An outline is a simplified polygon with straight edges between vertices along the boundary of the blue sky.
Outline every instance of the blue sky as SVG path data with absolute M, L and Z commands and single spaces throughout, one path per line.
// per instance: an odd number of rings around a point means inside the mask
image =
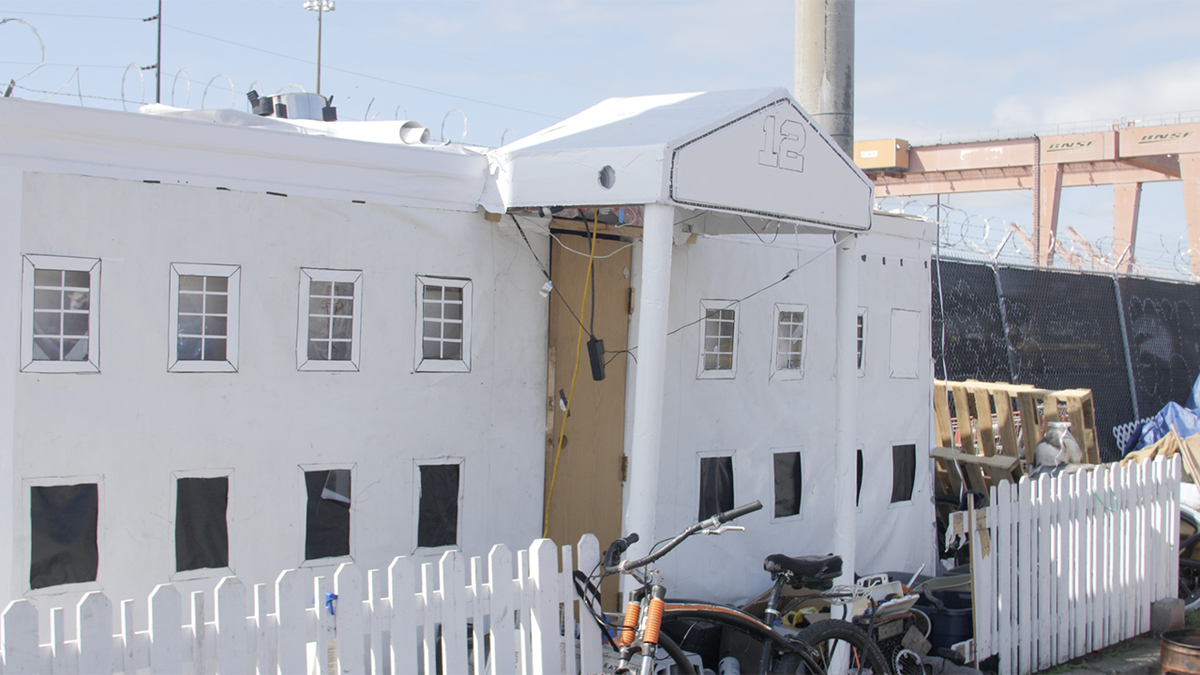
M 538 130 L 610 96 L 793 85 L 794 0 L 341 0 L 324 21 L 322 92 L 334 95 L 341 119 L 414 119 L 454 140 L 470 143 L 492 146 Z M 1049 125 L 1152 118 L 1189 112 L 1200 119 L 1200 3 L 1193 0 L 1003 0 L 858 0 L 856 12 L 856 137 L 862 139 L 898 136 L 915 142 L 1006 135 Z M 315 84 L 316 18 L 299 0 L 165 1 L 163 13 L 163 102 L 191 108 L 245 106 L 244 94 L 252 85 L 265 94 L 298 85 L 311 92 Z M 0 2 L 0 18 L 18 17 L 34 27 L 45 45 L 45 66 L 22 78 L 41 58 L 37 39 L 27 26 L 12 21 L 0 27 L 0 80 L 19 79 L 13 95 L 34 100 L 62 90 L 52 101 L 122 109 L 122 78 L 126 100 L 154 100 L 153 71 L 145 71 L 145 99 L 137 69 L 155 63 L 155 24 L 141 21 L 158 11 L 154 0 L 111 0 L 107 2 Z M 1182 193 L 1175 184 L 1147 186 L 1143 196 L 1142 243 L 1183 235 Z M 1110 233 L 1111 188 L 1066 190 L 1061 220 L 1097 240 Z M 974 214 L 1005 217 L 1028 227 L 1029 193 L 952 197 L 951 202 Z

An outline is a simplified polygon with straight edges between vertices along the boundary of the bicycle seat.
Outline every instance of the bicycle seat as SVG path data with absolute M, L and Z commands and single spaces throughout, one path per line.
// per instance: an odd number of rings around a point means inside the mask
M 836 555 L 790 557 L 782 554 L 774 554 L 767 557 L 764 562 L 764 569 L 774 576 L 781 573 L 787 573 L 793 576 L 795 582 L 809 581 L 818 582 L 825 582 L 836 578 L 842 574 L 842 559 Z

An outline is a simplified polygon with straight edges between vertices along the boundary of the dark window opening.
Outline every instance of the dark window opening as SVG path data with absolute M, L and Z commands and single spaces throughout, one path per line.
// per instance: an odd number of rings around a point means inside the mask
M 98 565 L 97 527 L 98 523 L 98 484 L 85 484 L 62 486 L 30 487 L 31 543 L 30 587 L 35 589 L 65 584 L 96 581 Z
M 800 452 L 774 453 L 774 479 L 775 517 L 784 517 L 798 515 L 800 511 L 802 488 L 802 478 L 800 456 Z
M 897 445 L 892 447 L 893 461 L 893 483 L 891 501 L 893 503 L 911 501 L 915 482 L 915 445 L 910 443 L 905 445 Z
M 417 547 L 457 546 L 458 503 L 460 476 L 460 465 L 456 464 L 426 465 L 420 466 L 420 487 Z
M 734 508 L 734 486 L 732 456 L 710 457 L 701 458 L 700 473 L 699 512 L 698 519 L 702 520 L 717 514 Z
M 863 458 L 863 452 L 861 448 L 857 450 L 857 458 L 856 463 L 857 467 L 856 490 L 856 506 L 860 506 L 861 488 L 862 490 L 864 465 Z
M 190 570 L 228 567 L 228 531 L 226 514 L 228 501 L 228 476 L 207 478 L 181 478 L 177 480 L 176 490 L 177 496 L 175 530 L 176 568 L 178 572 Z
M 350 555 L 350 514 L 351 476 L 348 468 L 324 471 L 305 471 L 305 479 L 308 498 L 307 505 L 305 556 L 306 560 L 346 556 Z

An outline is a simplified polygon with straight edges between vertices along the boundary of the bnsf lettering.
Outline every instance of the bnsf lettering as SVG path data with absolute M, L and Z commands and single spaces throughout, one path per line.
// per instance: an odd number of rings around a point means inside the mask
M 1071 150 L 1081 150 L 1094 145 L 1095 141 L 1080 141 L 1076 142 L 1071 142 L 1053 143 L 1048 147 L 1047 152 L 1051 152 Z
M 1141 144 L 1179 141 L 1190 137 L 1194 133 L 1189 131 L 1187 132 L 1177 132 L 1169 133 L 1149 134 L 1143 135 L 1137 143 Z

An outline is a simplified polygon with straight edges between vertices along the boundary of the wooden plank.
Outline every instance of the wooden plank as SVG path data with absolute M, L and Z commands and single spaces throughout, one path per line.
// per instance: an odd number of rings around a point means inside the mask
M 469 559 L 468 570 L 468 576 L 469 580 L 467 590 L 469 612 L 468 621 L 470 625 L 469 636 L 469 642 L 472 646 L 472 658 L 469 664 L 469 672 L 473 675 L 484 675 L 487 654 L 483 647 L 485 643 L 484 618 L 487 614 L 487 589 L 481 577 L 482 571 L 481 567 L 482 559 L 478 556 L 473 556 Z
M 1018 407 L 1021 415 L 1022 439 L 1026 461 L 1031 463 L 1034 456 L 1034 451 L 1042 436 L 1040 429 L 1040 422 L 1032 392 L 1027 390 L 1017 392 Z
M 156 675 L 171 675 L 181 673 L 183 669 L 182 619 L 182 599 L 178 590 L 169 584 L 161 584 L 156 587 L 149 597 L 149 632 L 151 644 L 150 657 L 150 672 Z
M 424 673 L 437 673 L 436 662 L 436 640 L 437 620 L 441 613 L 441 604 L 433 582 L 433 563 L 423 563 L 420 567 L 420 587 L 419 596 L 424 607 L 423 620 L 421 627 L 421 637 L 418 647 L 418 657 Z
M 558 576 L 558 596 L 562 601 L 563 606 L 561 611 L 563 626 L 562 632 L 564 646 L 562 672 L 566 675 L 578 675 L 576 647 L 578 642 L 572 637 L 576 635 L 576 620 L 577 614 L 575 604 L 576 595 L 573 582 L 574 561 L 573 556 L 573 548 L 569 545 L 563 545 L 560 550 L 561 558 L 561 572 Z
M 986 388 L 978 387 L 968 387 L 967 390 L 975 405 L 976 415 L 976 429 L 978 436 L 978 447 L 981 454 L 990 457 L 996 454 L 996 449 L 991 400 L 990 394 Z
M 1035 538 L 1032 535 L 1032 482 L 1027 478 L 1018 483 L 1018 515 L 1017 566 L 1020 571 L 1018 579 L 1019 588 L 1018 603 L 1019 612 L 1018 623 L 1019 644 L 1018 669 L 1019 673 L 1032 673 L 1035 662 L 1033 656 L 1034 641 L 1033 630 L 1033 602 L 1036 596 L 1033 590 L 1033 581 L 1035 576 L 1032 572 L 1032 557 Z
M 590 614 L 580 609 L 580 673 L 599 673 L 602 668 L 602 651 L 603 647 L 600 627 Z M 586 534 L 578 541 L 578 563 L 577 568 L 586 574 L 591 572 L 599 562 L 599 541 L 593 534 Z M 602 610 L 597 605 L 593 610 L 598 613 Z
M 948 404 L 946 383 L 942 380 L 935 380 L 934 395 L 935 441 L 939 447 L 954 447 L 950 418 L 949 404 Z
M 1037 549 L 1035 555 L 1035 582 L 1037 586 L 1038 670 L 1046 670 L 1054 664 L 1053 655 L 1055 633 L 1054 616 L 1051 600 L 1054 575 L 1050 569 L 1052 518 L 1054 506 L 1050 498 L 1051 476 L 1043 474 L 1035 484 L 1036 505 L 1037 511 L 1036 525 Z
M 334 592 L 337 596 L 334 620 L 334 628 L 337 647 L 337 663 L 340 674 L 365 675 L 366 669 L 366 661 L 363 649 L 364 637 L 367 633 L 363 610 L 365 597 L 362 571 L 353 563 L 348 562 L 339 564 L 334 576 Z M 465 621 L 463 625 L 455 625 L 456 630 L 448 631 L 459 636 L 465 627 Z M 465 669 L 454 672 L 466 672 Z
M 127 675 L 134 675 L 138 669 L 137 656 L 137 640 L 134 616 L 134 601 L 130 599 L 121 601 L 120 608 L 121 632 L 120 637 L 122 670 Z M 148 667 L 148 654 L 146 663 Z
M 447 673 L 467 673 L 467 648 L 465 636 L 466 621 L 465 566 L 461 552 L 454 550 L 443 553 L 438 563 L 440 593 L 441 598 L 442 650 L 442 662 Z
M 1055 663 L 1062 663 L 1070 660 L 1070 646 L 1073 636 L 1071 629 L 1071 603 L 1070 594 L 1072 557 L 1070 552 L 1071 530 L 1074 521 L 1074 517 L 1070 486 L 1077 479 L 1075 474 L 1064 474 L 1056 481 L 1054 498 L 1058 506 L 1058 521 L 1056 527 L 1056 539 L 1054 543 L 1054 564 L 1052 569 L 1057 581 L 1056 588 L 1055 609 L 1056 623 L 1055 630 L 1058 637 L 1056 642 Z
M 969 398 L 965 386 L 960 384 L 954 384 L 950 386 L 955 406 L 955 416 L 961 451 L 970 454 L 978 454 L 974 440 L 974 435 L 971 424 Z
M 388 602 L 388 625 L 390 629 L 389 652 L 388 656 L 391 673 L 415 672 L 418 664 L 418 653 L 416 641 L 416 627 L 414 619 L 414 607 L 416 603 L 416 597 L 414 593 L 415 573 L 412 562 L 406 557 L 395 557 L 387 568 Z
M 511 675 L 515 672 L 516 652 L 512 620 L 514 607 L 513 596 L 513 573 L 511 552 L 503 545 L 494 545 L 488 555 L 488 583 L 490 594 L 490 643 L 489 668 L 488 675 Z
M 516 636 L 518 640 L 517 652 L 519 666 L 518 670 L 522 673 L 533 673 L 531 664 L 530 627 L 531 623 L 529 603 L 527 601 L 528 590 L 532 585 L 529 575 L 529 550 L 518 550 L 517 555 L 517 575 L 513 585 L 513 597 L 518 629 Z
M 4 671 L 5 675 L 38 675 L 40 670 L 40 654 L 38 632 L 39 628 L 38 613 L 32 603 L 23 599 L 9 602 L 0 620 L 0 637 L 3 641 Z
M 217 632 L 216 641 L 217 672 L 221 675 L 233 675 L 246 672 L 248 667 L 247 641 L 245 632 L 247 612 L 246 591 L 244 584 L 235 577 L 229 576 L 221 579 L 216 587 L 214 612 Z
M 982 456 L 969 454 L 946 448 L 933 448 L 930 452 L 931 456 L 937 459 L 964 463 L 976 466 L 986 467 L 990 469 L 997 469 L 1001 471 L 1011 471 L 1020 463 L 1018 458 L 1005 455 Z
M 557 578 L 558 567 L 554 542 L 548 539 L 537 539 L 529 549 L 530 567 L 530 576 L 538 594 L 531 607 L 531 671 L 545 675 L 559 675 L 561 671 L 559 653 Z
M 1014 593 L 1016 589 L 1013 583 L 1013 576 L 1016 571 L 1016 564 L 1012 556 L 1015 550 L 1013 535 L 1013 509 L 1015 484 L 1011 483 L 1003 483 L 995 489 L 996 497 L 993 502 L 997 515 L 997 535 L 995 543 L 998 555 L 997 564 L 998 639 L 999 672 L 1011 671 L 1015 663 L 1015 645 L 1013 633 L 1015 617 L 1013 610 Z
M 1000 436 L 1000 446 L 998 452 L 1016 458 L 1019 454 L 1016 429 L 1014 423 L 1011 396 L 1008 391 L 993 389 L 992 393 L 997 417 L 997 424 Z
M 312 590 L 305 590 L 306 582 L 297 570 L 285 570 L 278 575 L 274 584 L 277 631 L 276 650 L 279 673 L 305 673 L 307 656 L 306 651 L 307 633 L 306 598 Z

